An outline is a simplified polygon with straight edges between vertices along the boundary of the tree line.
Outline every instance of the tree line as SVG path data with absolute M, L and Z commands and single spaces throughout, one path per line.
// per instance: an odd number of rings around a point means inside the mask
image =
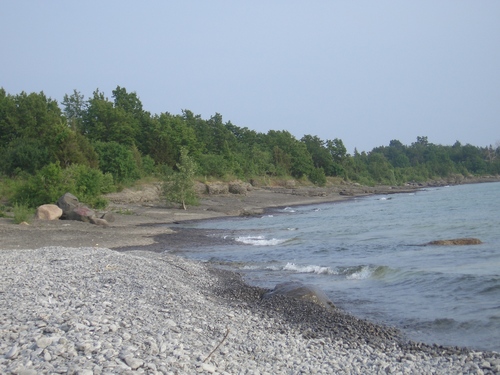
M 0 88 L 0 173 L 3 182 L 14 184 L 12 199 L 24 200 L 31 204 L 47 198 L 39 189 L 58 189 L 50 184 L 69 185 L 90 199 L 95 199 L 100 193 L 113 190 L 119 184 L 127 184 L 146 176 L 168 174 L 177 171 L 182 154 L 187 155 L 197 164 L 197 175 L 206 177 L 250 179 L 258 176 L 289 177 L 308 180 L 317 185 L 324 185 L 331 176 L 366 185 L 383 184 L 395 185 L 457 175 L 500 175 L 500 146 L 480 147 L 456 142 L 453 146 L 435 145 L 423 135 L 410 145 L 403 145 L 399 140 L 391 140 L 388 146 L 377 147 L 368 152 L 349 154 L 340 138 L 324 140 L 314 135 L 305 135 L 299 140 L 286 130 L 272 130 L 262 133 L 224 121 L 222 115 L 217 113 L 206 120 L 188 110 L 183 110 L 181 114 L 162 113 L 155 114 L 145 111 L 137 94 L 118 86 L 109 98 L 98 89 L 87 99 L 77 90 L 65 96 L 60 104 L 43 93 L 22 93 L 13 95 Z

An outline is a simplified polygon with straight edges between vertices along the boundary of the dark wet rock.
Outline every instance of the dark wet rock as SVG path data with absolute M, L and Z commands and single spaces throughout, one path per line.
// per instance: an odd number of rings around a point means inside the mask
M 312 285 L 308 285 L 293 281 L 294 282 L 287 282 L 276 285 L 273 290 L 264 294 L 263 299 L 272 298 L 276 296 L 282 296 L 304 300 L 312 302 L 320 305 L 326 308 L 334 307 L 333 303 L 330 300 L 323 291 L 316 287 Z
M 425 245 L 434 245 L 445 246 L 466 245 L 475 245 L 482 244 L 482 241 L 476 238 L 459 238 L 457 239 L 437 240 L 429 242 Z

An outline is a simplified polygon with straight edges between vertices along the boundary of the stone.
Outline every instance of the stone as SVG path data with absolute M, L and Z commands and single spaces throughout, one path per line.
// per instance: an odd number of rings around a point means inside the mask
M 37 346 L 42 349 L 44 349 L 52 344 L 53 339 L 49 337 L 40 337 L 36 342 Z
M 441 246 L 470 245 L 475 245 L 482 244 L 482 241 L 476 238 L 457 238 L 459 239 L 438 240 L 429 242 L 425 245 L 437 245 Z
M 71 213 L 74 209 L 80 206 L 80 203 L 77 197 L 72 194 L 68 192 L 62 196 L 58 199 L 57 204 L 58 207 L 62 209 L 63 213 L 62 218 L 65 219 L 67 215 Z
M 207 372 L 210 373 L 215 373 L 216 369 L 215 366 L 212 365 L 207 363 L 202 363 L 201 368 L 202 370 Z
M 82 205 L 74 209 L 67 215 L 67 219 L 70 220 L 74 220 L 86 222 L 91 222 L 91 218 L 95 217 L 96 215 L 95 211 L 86 206 Z
M 58 199 L 57 205 L 62 211 L 61 219 L 81 221 L 87 222 L 99 225 L 107 226 L 109 221 L 97 217 L 95 211 L 79 202 L 78 198 L 70 193 L 66 193 Z
M 52 204 L 45 204 L 40 206 L 39 206 L 36 211 L 35 218 L 41 220 L 57 220 L 62 216 L 63 212 L 61 208 L 56 205 Z
M 329 299 L 324 292 L 317 288 L 311 285 L 306 285 L 299 282 L 286 282 L 284 283 L 277 284 L 273 290 L 269 292 L 264 294 L 263 298 L 271 298 L 278 295 L 283 296 L 305 300 L 318 304 L 326 308 L 330 308 L 334 307 L 333 303 Z
M 89 218 L 89 222 L 96 225 L 100 225 L 105 227 L 109 226 L 109 224 L 107 220 L 101 218 L 97 218 L 92 216 L 90 217 Z
M 246 195 L 248 190 L 247 191 L 247 187 L 243 182 L 239 181 L 235 181 L 237 182 L 231 182 L 228 187 L 229 193 L 234 194 Z
M 219 182 L 215 182 L 213 183 L 209 183 L 207 184 L 208 194 L 211 195 L 224 195 L 229 193 L 229 185 L 225 183 Z
M 14 359 L 19 354 L 19 350 L 17 344 L 14 344 L 10 350 L 5 354 L 5 358 L 8 359 Z
M 143 360 L 130 356 L 128 356 L 124 358 L 125 363 L 133 370 L 135 370 L 140 367 L 144 364 Z
M 101 219 L 103 219 L 107 221 L 109 223 L 113 223 L 115 220 L 115 216 L 110 212 L 105 212 L 101 217 Z

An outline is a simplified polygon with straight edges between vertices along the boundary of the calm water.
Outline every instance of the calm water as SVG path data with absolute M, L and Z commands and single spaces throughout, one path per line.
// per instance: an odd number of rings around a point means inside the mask
M 215 263 L 241 272 L 250 284 L 272 288 L 276 283 L 294 280 L 316 285 L 323 289 L 335 304 L 357 316 L 376 322 L 395 326 L 403 330 L 410 339 L 446 345 L 466 346 L 482 350 L 500 351 L 500 183 L 480 184 L 426 189 L 415 193 L 365 197 L 345 202 L 277 209 L 257 218 L 237 218 L 202 222 L 184 226 L 205 229 L 208 236 L 225 239 L 223 244 L 181 250 L 182 255 Z M 472 246 L 413 246 L 438 239 L 446 239 L 472 236 L 481 239 L 485 244 Z

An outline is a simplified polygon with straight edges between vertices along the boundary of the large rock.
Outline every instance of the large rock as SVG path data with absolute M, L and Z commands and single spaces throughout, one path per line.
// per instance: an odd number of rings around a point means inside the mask
M 246 195 L 248 190 L 247 186 L 248 185 L 240 181 L 235 181 L 230 183 L 229 184 L 229 188 L 228 186 L 229 193 L 233 194 L 237 194 Z
M 36 219 L 45 220 L 57 220 L 62 216 L 63 212 L 61 208 L 56 205 L 52 204 L 46 204 L 38 207 L 35 216 Z
M 271 298 L 275 296 L 282 296 L 304 300 L 312 302 L 320 305 L 326 308 L 333 308 L 334 304 L 330 300 L 323 291 L 314 286 L 310 285 L 306 285 L 299 282 L 284 282 L 286 283 L 277 284 L 273 290 L 265 294 L 264 294 L 263 298 Z
M 72 194 L 68 192 L 61 196 L 57 202 L 57 206 L 62 209 L 63 212 L 62 217 L 64 219 L 68 219 L 66 215 L 71 215 L 71 212 L 75 209 L 81 205 L 77 197 Z
M 75 208 L 70 212 L 66 215 L 66 219 L 69 220 L 74 220 L 86 222 L 92 222 L 91 218 L 95 218 L 96 216 L 96 212 L 88 207 L 84 205 Z
M 108 226 L 108 221 L 103 218 L 98 218 L 95 211 L 79 202 L 78 198 L 70 193 L 66 193 L 58 199 L 57 205 L 63 212 L 61 219 L 81 221 L 104 226 Z M 108 217 L 112 218 L 112 215 Z
M 211 183 L 207 183 L 207 188 L 209 196 L 210 195 L 225 195 L 229 193 L 229 187 L 227 183 L 218 182 L 215 182 Z
M 461 245 L 475 245 L 482 244 L 482 241 L 476 238 L 457 238 L 459 239 L 438 240 L 429 242 L 425 245 L 438 245 L 442 246 Z

